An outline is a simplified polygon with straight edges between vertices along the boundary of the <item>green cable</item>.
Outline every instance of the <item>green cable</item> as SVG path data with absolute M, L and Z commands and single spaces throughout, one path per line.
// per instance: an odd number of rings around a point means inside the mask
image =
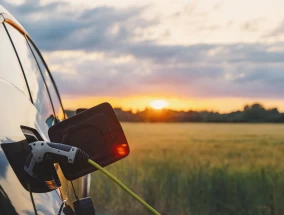
M 144 206 L 150 211 L 154 214 L 157 215 L 162 215 L 158 212 L 153 208 L 137 195 L 132 191 L 125 185 L 114 176 L 98 164 L 92 160 L 90 159 L 88 159 L 88 163 L 95 167 L 107 176 L 117 184 L 130 195 L 134 198 Z

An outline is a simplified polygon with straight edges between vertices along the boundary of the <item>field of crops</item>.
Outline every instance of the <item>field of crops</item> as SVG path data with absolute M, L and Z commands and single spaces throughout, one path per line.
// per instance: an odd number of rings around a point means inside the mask
M 193 215 L 284 215 L 284 125 L 270 124 L 209 124 L 179 123 L 161 124 L 123 123 L 123 128 L 128 139 L 131 150 L 130 156 L 106 168 L 163 214 L 176 215 L 188 214 Z M 92 175 L 91 195 L 98 214 L 117 215 L 137 215 L 150 213 L 101 173 L 97 172 Z

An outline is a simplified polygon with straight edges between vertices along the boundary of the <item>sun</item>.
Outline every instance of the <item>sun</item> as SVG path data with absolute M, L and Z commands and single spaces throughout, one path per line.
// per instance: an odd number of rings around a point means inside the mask
M 151 102 L 150 103 L 151 107 L 158 110 L 161 109 L 162 109 L 168 106 L 169 105 L 167 101 L 163 100 L 155 100 Z

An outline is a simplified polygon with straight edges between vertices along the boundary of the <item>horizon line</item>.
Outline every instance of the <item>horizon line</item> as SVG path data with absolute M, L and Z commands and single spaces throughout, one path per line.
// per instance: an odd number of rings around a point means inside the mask
M 121 106 L 113 106 L 113 109 L 120 109 L 125 112 L 129 112 L 129 111 L 133 113 L 142 112 L 146 110 L 162 111 L 167 110 L 179 112 L 187 112 L 191 111 L 196 112 L 210 112 L 215 113 L 226 114 L 240 111 L 244 111 L 244 110 L 246 106 L 251 107 L 254 105 L 259 105 L 265 109 L 266 110 L 278 109 L 279 113 L 283 113 L 279 111 L 279 107 L 274 107 L 268 108 L 261 102 L 253 102 L 249 104 L 244 104 L 242 109 L 241 110 L 239 109 L 233 110 L 226 112 L 222 112 L 219 110 L 214 110 L 213 108 L 203 109 L 198 109 L 200 110 L 194 109 L 182 109 L 166 108 L 156 109 L 150 106 L 146 106 L 142 109 L 132 108 L 124 108 Z M 65 109 L 65 111 L 75 111 L 80 108 L 76 108 L 78 109 Z M 85 108 L 88 109 L 90 108 Z

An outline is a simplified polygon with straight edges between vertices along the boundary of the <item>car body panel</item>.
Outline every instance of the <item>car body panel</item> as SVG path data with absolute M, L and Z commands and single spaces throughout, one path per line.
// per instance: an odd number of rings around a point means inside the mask
M 49 127 L 46 123 L 47 119 L 43 119 L 43 117 L 38 111 L 32 102 L 32 99 L 7 80 L 2 79 L 0 75 L 0 117 L 1 121 L 0 126 L 0 208 L 0 214 L 21 214 L 35 214 L 29 191 L 22 185 L 18 178 L 14 168 L 10 164 L 4 146 L 8 146 L 19 147 L 19 145 L 27 144 L 27 140 L 21 128 L 21 126 L 36 130 L 42 139 L 49 142 L 48 131 Z M 53 214 L 58 214 L 59 209 L 63 201 L 66 201 L 66 204 L 73 207 L 72 202 L 76 200 L 75 194 L 70 182 L 65 179 L 59 165 L 56 164 L 55 167 L 63 187 L 53 191 L 45 193 L 32 193 L 38 214 L 50 215 Z M 14 27 L 30 39 L 33 44 L 31 38 L 17 20 L 6 10 L 0 5 L 0 25 L 4 21 L 8 24 Z M 89 180 L 88 176 L 73 181 L 76 193 L 79 198 L 85 197 L 88 192 Z M 50 75 L 51 78 L 62 107 L 62 105 L 59 94 L 52 76 Z M 13 159 L 17 160 L 17 156 L 14 159 L 11 152 L 9 159 Z M 23 149 L 16 148 L 18 151 Z
M 0 117 L 1 121 L 0 128 L 0 144 L 14 144 L 18 142 L 23 141 L 26 139 L 20 127 L 22 125 L 36 129 L 44 139 L 48 140 L 47 133 L 48 129 L 47 125 L 40 120 L 36 109 L 26 96 L 20 91 L 12 85 L 7 82 L 0 79 L 0 90 L 1 106 Z M 32 204 L 29 192 L 23 188 L 8 161 L 1 146 L 0 151 L 0 183 L 1 189 L 0 194 L 0 198 L 5 199 L 7 205 L 10 201 L 10 207 L 15 209 L 14 214 L 34 214 L 34 210 Z M 62 201 L 58 196 L 55 191 L 49 193 L 39 194 L 33 194 L 35 199 L 37 209 L 45 214 L 56 214 L 58 211 Z

